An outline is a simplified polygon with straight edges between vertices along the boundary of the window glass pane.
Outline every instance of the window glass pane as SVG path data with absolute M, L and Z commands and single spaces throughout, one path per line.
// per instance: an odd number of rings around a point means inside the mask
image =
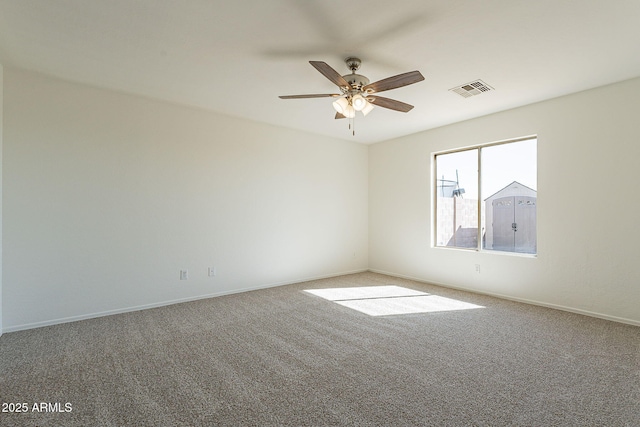
M 437 208 L 436 217 L 436 245 L 463 248 L 478 248 L 478 150 L 473 150 L 437 155 L 436 160 L 437 191 L 436 204 Z
M 516 142 L 481 148 L 481 155 L 483 214 L 482 233 L 483 249 L 535 254 L 537 250 L 536 228 L 537 218 L 537 139 Z

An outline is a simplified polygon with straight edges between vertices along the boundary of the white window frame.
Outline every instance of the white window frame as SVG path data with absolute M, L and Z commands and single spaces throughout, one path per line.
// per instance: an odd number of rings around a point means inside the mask
M 482 149 L 495 146 L 508 144 L 531 140 L 538 140 L 538 135 L 530 135 L 511 139 L 498 141 L 436 152 L 431 153 L 432 177 L 432 183 L 431 187 L 432 195 L 432 247 L 438 249 L 470 251 L 529 257 L 537 257 L 537 249 L 535 254 L 485 249 L 482 242 L 482 205 L 483 201 L 482 186 Z M 477 203 L 477 216 L 478 220 L 477 233 L 477 246 L 473 248 L 450 246 L 437 245 L 438 228 L 438 219 L 437 215 L 438 211 L 438 185 L 437 156 L 463 152 L 472 150 L 477 150 L 477 187 L 478 200 Z M 536 170 L 538 169 L 536 160 Z M 537 229 L 536 231 L 536 240 L 537 238 Z

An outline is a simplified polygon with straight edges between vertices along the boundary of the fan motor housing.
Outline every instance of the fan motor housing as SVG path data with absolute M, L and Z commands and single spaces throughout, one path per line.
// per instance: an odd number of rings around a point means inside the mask
M 370 83 L 370 80 L 366 77 L 365 76 L 354 73 L 350 74 L 348 74 L 343 76 L 343 78 L 355 89 L 360 89 Z

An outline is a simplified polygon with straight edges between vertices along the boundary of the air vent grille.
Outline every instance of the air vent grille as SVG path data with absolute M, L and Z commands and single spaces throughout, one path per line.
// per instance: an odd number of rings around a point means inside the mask
M 460 95 L 465 98 L 481 94 L 489 91 L 494 90 L 493 88 L 481 80 L 475 80 L 475 81 L 458 86 L 457 86 L 449 90 Z

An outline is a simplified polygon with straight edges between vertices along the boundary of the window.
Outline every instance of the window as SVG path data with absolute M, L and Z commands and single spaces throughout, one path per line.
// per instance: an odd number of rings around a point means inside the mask
M 435 189 L 436 195 L 435 246 L 533 254 L 537 254 L 537 140 L 534 136 L 528 138 L 435 154 Z

